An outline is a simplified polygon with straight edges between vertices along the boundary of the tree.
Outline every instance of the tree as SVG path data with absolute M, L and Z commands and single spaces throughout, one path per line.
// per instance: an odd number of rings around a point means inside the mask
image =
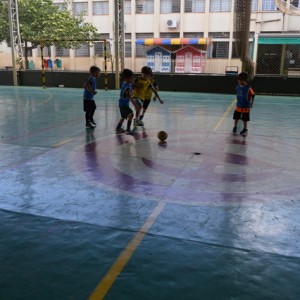
M 59 10 L 59 8 L 53 4 L 52 0 L 18 0 L 19 15 L 20 33 L 22 42 L 24 42 L 27 49 L 28 42 L 32 43 L 30 48 L 35 48 L 42 43 L 46 46 L 54 45 L 63 48 L 78 48 L 81 44 L 88 43 L 87 40 L 95 39 L 99 34 L 93 25 L 84 21 L 83 16 L 72 16 L 69 10 Z M 0 42 L 10 43 L 8 12 L 8 1 L 0 1 Z M 25 50 L 25 55 L 27 52 L 26 48 Z

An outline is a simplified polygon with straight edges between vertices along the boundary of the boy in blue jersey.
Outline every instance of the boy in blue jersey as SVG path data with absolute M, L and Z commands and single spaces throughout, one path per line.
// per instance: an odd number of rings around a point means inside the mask
M 83 86 L 84 90 L 83 97 L 83 109 L 85 112 L 86 128 L 95 128 L 96 124 L 93 118 L 95 110 L 96 110 L 96 105 L 94 99 L 94 95 L 96 95 L 96 90 L 97 84 L 96 80 L 100 77 L 100 72 L 101 72 L 100 68 L 96 67 L 97 66 L 93 66 L 91 67 L 90 68 L 90 76 Z
M 131 134 L 133 133 L 130 129 L 133 117 L 134 117 L 134 113 L 132 109 L 130 108 L 129 104 L 131 101 L 134 105 L 135 104 L 132 99 L 132 90 L 133 88 L 132 83 L 133 77 L 133 73 L 132 71 L 128 69 L 124 69 L 122 73 L 123 81 L 120 92 L 119 104 L 119 108 L 121 116 L 121 117 L 118 124 L 116 128 L 116 133 L 122 133 Z M 122 127 L 122 125 L 125 120 L 126 118 L 127 120 L 127 125 L 126 132 Z
M 243 72 L 238 75 L 238 84 L 236 87 L 236 96 L 237 102 L 235 110 L 233 114 L 234 123 L 233 132 L 236 133 L 237 131 L 237 125 L 240 118 L 243 122 L 244 127 L 240 134 L 245 136 L 248 132 L 247 124 L 250 119 L 250 108 L 252 108 L 254 103 L 254 99 L 255 95 L 254 91 L 248 83 L 247 84 L 248 78 L 248 74 L 245 72 Z

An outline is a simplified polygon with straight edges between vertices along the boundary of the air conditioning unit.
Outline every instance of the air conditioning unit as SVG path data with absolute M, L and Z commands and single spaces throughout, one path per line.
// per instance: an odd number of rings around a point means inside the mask
M 175 19 L 169 19 L 171 20 L 167 20 L 167 27 L 170 28 L 177 28 L 178 26 L 178 21 Z

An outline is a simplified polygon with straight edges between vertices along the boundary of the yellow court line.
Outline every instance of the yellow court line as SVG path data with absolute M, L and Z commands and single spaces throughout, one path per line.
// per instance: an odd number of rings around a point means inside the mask
M 55 144 L 54 147 L 58 147 L 70 142 L 74 140 L 72 137 L 71 139 L 67 139 L 63 140 L 62 141 Z
M 100 300 L 104 298 L 114 283 L 119 274 L 120 274 L 134 253 L 153 224 L 164 208 L 166 204 L 165 202 L 160 202 L 155 208 L 149 217 L 140 230 L 127 245 L 114 263 L 110 268 L 89 297 L 88 300 Z M 224 120 L 234 105 L 237 100 L 233 100 L 231 104 L 224 113 L 216 125 L 213 130 L 217 130 Z
M 92 293 L 88 299 L 91 300 L 99 300 L 104 298 L 118 276 L 124 268 L 143 239 L 153 224 L 164 208 L 166 203 L 161 201 L 155 208 L 149 217 L 140 230 L 128 244 L 111 267 Z
M 228 114 L 232 108 L 235 104 L 236 103 L 236 99 L 235 98 L 227 109 L 223 114 L 222 116 L 214 128 L 213 131 L 216 131 L 221 125 Z

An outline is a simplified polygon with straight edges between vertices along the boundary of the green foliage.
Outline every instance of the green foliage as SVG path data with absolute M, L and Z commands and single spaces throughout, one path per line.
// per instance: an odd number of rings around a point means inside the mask
M 85 22 L 82 16 L 72 16 L 68 10 L 59 10 L 57 6 L 53 5 L 52 0 L 18 0 L 20 29 L 21 39 L 24 42 L 31 42 L 34 48 L 42 42 L 46 46 L 54 45 L 65 48 L 78 47 L 82 44 L 87 42 L 78 42 L 82 40 L 94 39 L 97 34 L 97 29 L 89 23 Z M 4 41 L 9 42 L 10 39 L 9 34 L 8 7 L 7 1 L 0 1 L 0 42 Z

